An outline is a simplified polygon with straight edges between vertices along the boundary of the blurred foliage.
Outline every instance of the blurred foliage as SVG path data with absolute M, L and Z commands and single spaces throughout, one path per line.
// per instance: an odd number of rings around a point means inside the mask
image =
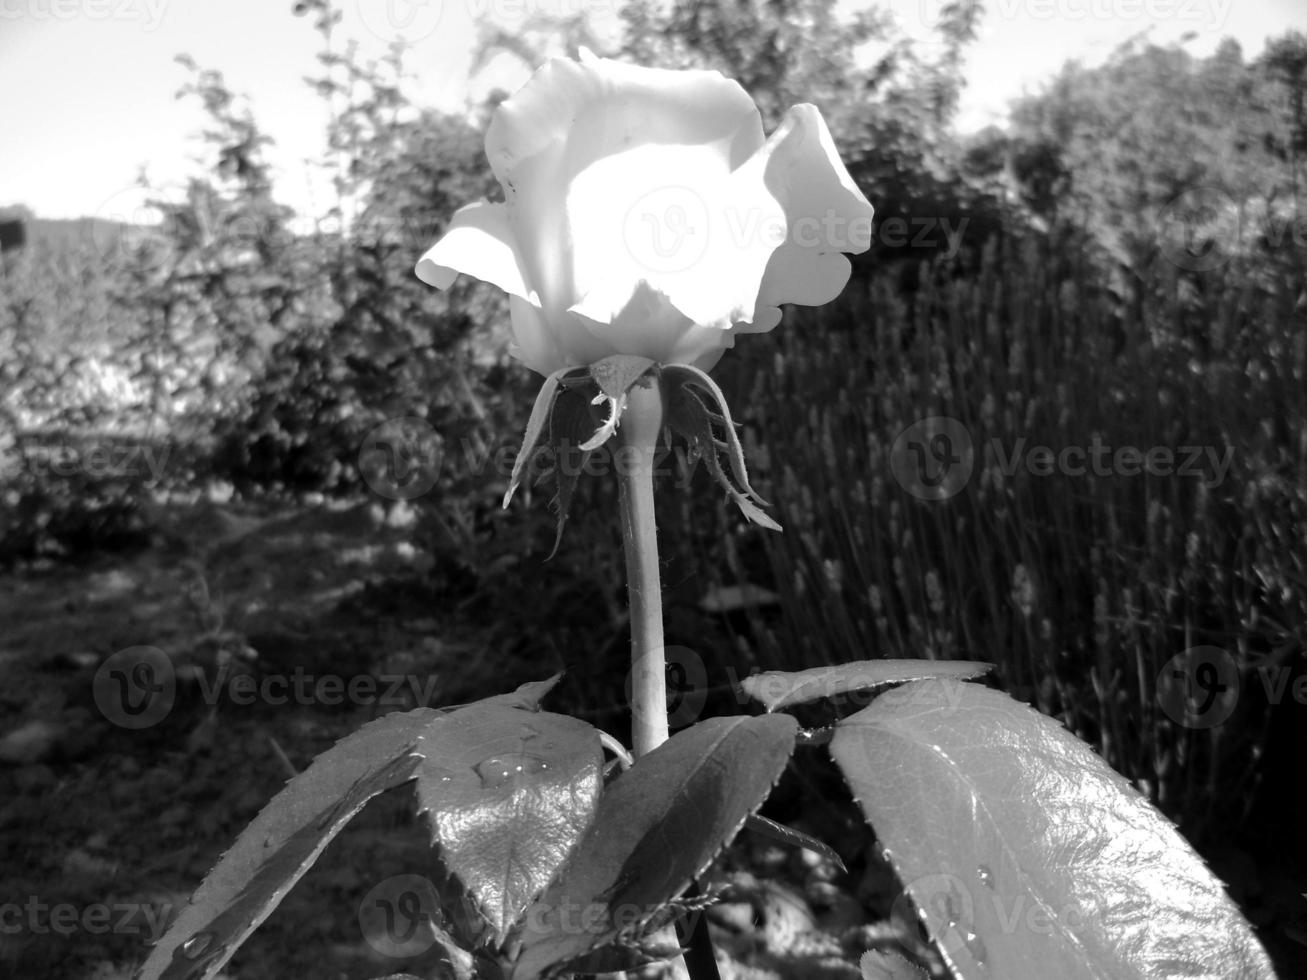
M 1282 233 L 1298 217 L 1304 137 L 1303 95 L 1307 80 L 1307 37 L 1291 32 L 1273 41 L 1256 61 L 1246 63 L 1238 43 L 1227 38 L 1209 58 L 1196 58 L 1180 48 L 1131 43 L 1119 48 L 1105 64 L 1092 70 L 1070 63 L 1043 93 L 1020 100 L 1013 108 L 1012 161 L 1024 201 L 1047 221 L 1065 219 L 1092 230 L 1124 268 L 1146 269 L 1162 244 L 1158 226 L 1179 225 L 1171 230 L 1214 237 L 1224 250 L 1247 249 L 1259 235 Z
M 1250 62 L 1231 41 L 1203 59 L 1176 48 L 1128 45 L 1097 69 L 1070 64 L 1044 91 L 1015 105 L 1011 125 L 959 138 L 951 127 L 982 8 L 978 0 L 942 4 L 933 37 L 914 41 L 879 9 L 844 18 L 831 0 L 753 0 L 732 5 L 632 0 L 616 39 L 599 38 L 584 17 L 533 17 L 521 31 L 482 30 L 476 65 L 507 51 L 529 65 L 580 46 L 650 65 L 718 68 L 755 96 L 769 132 L 794 102 L 818 104 L 852 173 L 877 208 L 877 235 L 844 296 L 821 310 L 790 310 L 775 335 L 745 343 L 717 369 L 747 436 L 752 461 L 786 531 L 776 536 L 745 526 L 708 480 L 687 473 L 660 494 L 669 638 L 705 653 L 714 687 L 756 667 L 793 668 L 873 655 L 996 659 L 1004 685 L 1067 723 L 1192 831 L 1239 817 L 1274 711 L 1251 697 L 1238 724 L 1211 731 L 1179 730 L 1156 706 L 1157 675 L 1169 658 L 1197 642 L 1226 648 L 1244 671 L 1301 662 L 1307 581 L 1301 555 L 1307 437 L 1303 376 L 1307 310 L 1301 216 L 1307 39 L 1287 33 Z M 27 212 L 28 245 L 0 257 L 0 562 L 149 544 L 157 501 L 233 492 L 243 499 L 369 498 L 402 518 L 402 506 L 375 493 L 360 447 L 387 419 L 420 419 L 439 465 L 430 491 L 414 500 L 413 536 L 434 556 L 426 583 L 445 615 L 474 623 L 507 662 L 573 666 L 594 717 L 618 725 L 627 630 L 611 480 L 583 480 L 562 549 L 546 564 L 554 535 L 547 488 L 500 509 L 507 471 L 538 380 L 506 361 L 506 306 L 497 291 L 463 279 L 443 293 L 417 282 L 412 267 L 462 204 L 500 196 L 481 151 L 488 102 L 456 116 L 414 106 L 401 48 L 370 62 L 339 36 L 339 12 L 326 0 L 299 0 L 294 9 L 323 40 L 313 88 L 331 111 L 324 170 L 334 195 L 318 216 L 295 215 L 276 200 L 264 152 L 271 139 L 220 73 L 179 58 L 188 75 L 181 93 L 204 110 L 204 168 L 178 189 L 141 188 L 157 223 L 45 222 Z M 1096 436 L 1108 445 L 1232 448 L 1232 472 L 1217 486 L 1189 478 L 1004 474 L 988 447 L 1087 445 Z M 964 492 L 944 503 L 916 500 L 892 479 L 889 450 L 905 426 L 932 413 L 959 419 L 977 446 L 976 470 Z M 772 589 L 776 602 L 709 616 L 698 605 L 709 588 L 749 582 Z

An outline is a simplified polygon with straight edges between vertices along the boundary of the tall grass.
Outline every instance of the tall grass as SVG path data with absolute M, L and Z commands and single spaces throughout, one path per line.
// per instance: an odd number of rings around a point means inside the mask
M 897 294 L 888 275 L 851 285 L 838 303 L 814 311 L 794 310 L 769 338 L 754 338 L 722 366 L 746 434 L 758 485 L 786 532 L 713 535 L 730 543 L 725 554 L 704 557 L 780 594 L 779 616 L 757 609 L 743 646 L 750 663 L 787 669 L 874 657 L 968 658 L 995 662 L 1000 684 L 1065 723 L 1195 835 L 1241 815 L 1250 798 L 1271 710 L 1262 682 L 1302 652 L 1307 634 L 1307 344 L 1292 284 L 1238 259 L 1196 278 L 1159 264 L 1138 281 L 1139 303 L 1118 301 L 1087 262 L 1055 261 L 1035 245 L 988 251 L 978 277 L 954 280 L 942 266 L 927 270 L 914 301 Z M 970 479 L 948 499 L 923 499 L 893 474 L 894 440 L 910 426 L 931 415 L 955 419 L 975 458 Z M 1193 725 L 1174 717 L 1173 658 L 1200 644 L 1219 648 L 1237 668 L 1241 689 L 1234 714 L 1222 723 Z M 1224 478 L 1207 454 L 1192 473 L 1031 472 L 1019 449 L 1089 447 L 1171 449 L 1178 468 L 1193 447 L 1231 460 Z

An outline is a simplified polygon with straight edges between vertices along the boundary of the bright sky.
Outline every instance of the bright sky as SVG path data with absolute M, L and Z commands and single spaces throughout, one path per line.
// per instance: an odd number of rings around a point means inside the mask
M 193 169 L 191 141 L 204 120 L 195 101 L 173 99 L 187 73 L 172 58 L 188 52 L 204 67 L 221 70 L 234 90 L 251 98 L 257 121 L 278 143 L 271 151 L 280 198 L 306 214 L 325 210 L 321 183 L 304 161 L 320 158 L 327 109 L 301 80 L 315 72 L 320 39 L 308 18 L 292 16 L 292 0 L 0 0 L 0 205 L 23 202 L 45 217 L 102 216 L 129 220 L 141 218 L 135 178 L 142 165 L 156 185 L 177 182 Z M 1007 100 L 1037 86 L 1071 57 L 1094 64 L 1129 36 L 1145 30 L 1159 43 L 1191 34 L 1190 50 L 1205 55 L 1227 34 L 1239 39 L 1247 58 L 1258 53 L 1267 37 L 1292 27 L 1307 31 L 1307 4 L 1300 0 L 989 0 L 980 40 L 969 50 L 969 82 L 959 125 L 967 131 L 1001 119 Z M 336 0 L 345 17 L 339 34 L 357 39 L 364 53 L 379 57 L 397 33 L 416 44 L 408 63 L 418 76 L 413 95 L 421 103 L 454 110 L 467 103 L 469 52 L 478 15 L 513 29 L 534 12 L 589 12 L 601 29 L 615 26 L 619 0 Z M 926 36 L 944 0 L 887 0 L 906 32 Z M 527 73 L 502 58 L 472 91 L 479 96 L 494 83 L 512 89 Z M 843 10 L 867 0 L 843 0 Z

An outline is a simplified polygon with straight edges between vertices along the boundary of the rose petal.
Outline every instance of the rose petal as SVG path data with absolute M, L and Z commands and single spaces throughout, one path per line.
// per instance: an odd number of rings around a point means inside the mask
M 534 370 L 546 376 L 565 367 L 585 366 L 612 354 L 614 347 L 587 329 L 588 325 L 581 317 L 567 311 L 547 319 L 541 309 L 530 301 L 514 296 L 510 298 L 510 311 L 514 341 L 509 353 Z
M 607 302 L 581 303 L 571 311 L 597 341 L 610 349 L 662 363 L 673 363 L 677 340 L 693 327 L 693 323 L 660 292 L 645 281 L 641 281 L 619 309 L 612 313 Z
M 523 275 L 523 265 L 504 205 L 481 202 L 463 207 L 455 213 L 446 232 L 420 259 L 415 270 L 419 279 L 439 289 L 447 289 L 460 272 L 493 284 L 513 295 L 533 300 L 534 296 Z
M 676 71 L 641 68 L 599 58 L 580 63 L 557 59 L 544 65 L 519 92 L 499 106 L 487 135 L 486 148 L 494 172 L 506 189 L 511 220 L 527 266 L 526 280 L 538 290 L 541 308 L 550 319 L 613 278 L 612 253 L 604 254 L 594 243 L 592 219 L 603 206 L 602 200 L 580 200 L 569 191 L 577 177 L 597 163 L 646 148 L 653 158 L 672 146 L 698 157 L 695 171 L 701 178 L 703 161 L 715 161 L 712 168 L 726 174 L 764 144 L 757 107 L 739 85 L 712 71 Z M 606 218 L 618 236 L 625 211 L 609 202 Z M 652 187 L 636 191 L 635 198 L 667 183 L 663 172 Z M 609 187 L 612 178 L 600 172 L 595 183 Z M 636 281 L 628 281 L 622 303 L 633 293 Z M 572 249 L 579 242 L 584 246 L 580 257 Z M 573 215 L 586 231 L 573 227 Z
M 772 254 L 760 289 L 751 332 L 759 332 L 758 325 L 778 316 L 774 311 L 782 302 L 816 306 L 834 299 L 846 284 L 852 267 L 842 253 L 861 253 L 870 246 L 873 208 L 848 174 L 822 117 L 814 105 L 794 105 L 764 147 L 746 167 L 763 166 L 767 186 L 784 208 L 788 224 L 786 242 Z
M 785 240 L 786 220 L 784 209 L 766 186 L 763 165 L 737 176 L 726 171 L 722 160 L 696 146 L 643 146 L 598 160 L 574 179 L 567 201 L 568 220 L 573 234 L 573 252 L 578 270 L 602 270 L 604 274 L 588 284 L 578 277 L 577 287 L 590 286 L 572 308 L 599 322 L 615 322 L 633 301 L 638 309 L 646 305 L 635 296 L 645 283 L 694 324 L 727 331 L 735 321 L 751 318 L 771 253 Z M 663 351 L 681 340 L 674 334 L 661 338 Z M 709 347 L 721 347 L 721 338 L 708 340 Z M 691 346 L 698 352 L 704 344 L 697 342 Z
M 872 209 L 844 169 L 820 113 L 813 106 L 795 106 L 769 140 L 763 141 L 759 112 L 742 88 L 715 72 L 647 69 L 595 57 L 585 50 L 579 62 L 551 60 L 497 110 L 486 138 L 487 155 L 507 197 L 505 205 L 479 204 L 460 210 L 447 233 L 417 264 L 420 279 L 445 289 L 461 271 L 493 283 L 510 293 L 516 356 L 544 375 L 620 352 L 708 369 L 734 344 L 735 333 L 765 332 L 779 323 L 781 303 L 820 304 L 834 298 L 847 282 L 851 266 L 841 254 L 869 247 Z

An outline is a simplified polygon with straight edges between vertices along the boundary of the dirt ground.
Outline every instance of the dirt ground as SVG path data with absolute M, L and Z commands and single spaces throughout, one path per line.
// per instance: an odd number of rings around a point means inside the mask
M 413 544 L 412 515 L 371 505 L 265 508 L 199 503 L 160 516 L 161 531 L 150 549 L 69 565 L 34 565 L 0 576 L 0 890 L 0 976 L 107 980 L 129 976 L 154 938 L 231 841 L 292 774 L 340 737 L 385 711 L 425 704 L 452 704 L 508 689 L 529 677 L 530 665 L 505 665 L 486 648 L 486 633 L 430 592 L 430 556 Z M 725 900 L 713 911 L 714 937 L 731 961 L 730 976 L 759 978 L 857 978 L 849 957 L 894 933 L 888 922 L 872 925 L 894 900 L 894 877 L 875 859 L 841 871 L 828 861 L 745 832 L 714 873 Z M 312 972 L 322 978 L 373 978 L 404 970 L 439 976 L 433 952 L 398 960 L 359 917 L 364 898 L 405 875 L 431 875 L 431 850 L 405 789 L 370 803 L 227 967 L 228 977 L 255 980 Z M 1216 855 L 1215 865 L 1268 939 L 1286 977 L 1297 976 L 1307 938 L 1295 879 L 1233 848 Z M 161 650 L 176 685 L 166 712 L 139 725 L 109 699 L 103 677 L 112 657 L 142 647 Z M 804 821 L 796 790 L 783 787 L 793 805 L 779 814 L 842 849 L 866 846 L 853 808 L 828 807 L 825 822 Z M 217 677 L 278 681 L 253 699 L 214 695 Z M 378 679 L 369 696 L 342 697 L 321 683 L 325 677 Z

